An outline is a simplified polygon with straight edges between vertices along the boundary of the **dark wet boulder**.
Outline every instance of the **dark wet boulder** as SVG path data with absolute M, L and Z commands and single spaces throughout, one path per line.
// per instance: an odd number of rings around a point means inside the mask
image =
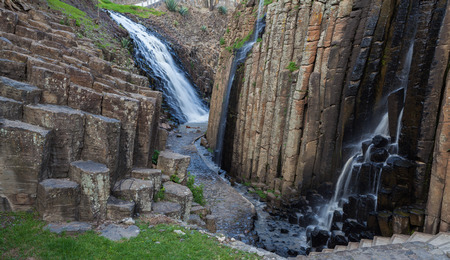
M 376 149 L 372 149 L 370 155 L 370 160 L 374 162 L 384 162 L 389 156 L 389 154 L 386 149 L 382 148 L 378 148 Z
M 347 236 L 348 234 L 354 233 L 358 234 L 366 230 L 366 228 L 363 224 L 359 222 L 355 219 L 346 219 L 343 226 L 343 230 Z
M 331 232 L 331 236 L 328 242 L 328 246 L 329 248 L 333 248 L 337 245 L 347 245 L 348 243 L 348 238 L 346 237 L 344 232 L 336 230 L 335 230 Z
M 333 195 L 334 191 L 333 187 L 333 183 L 331 182 L 323 182 L 318 188 L 318 193 L 324 198 L 322 199 L 330 200 Z
M 330 232 L 327 230 L 319 227 L 315 227 L 313 231 L 311 232 L 310 236 L 311 246 L 314 247 L 318 247 L 326 245 L 328 240 L 330 237 Z
M 386 148 L 389 143 L 389 139 L 381 135 L 377 135 L 372 138 L 372 143 L 375 148 Z

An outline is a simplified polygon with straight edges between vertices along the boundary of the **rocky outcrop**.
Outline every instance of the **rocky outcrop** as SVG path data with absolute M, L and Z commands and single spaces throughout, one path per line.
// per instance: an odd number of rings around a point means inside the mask
M 310 189 L 317 189 L 324 181 L 336 182 L 345 161 L 354 149 L 352 145 L 367 138 L 377 126 L 385 113 L 389 113 L 391 143 L 399 136 L 399 154 L 411 163 L 408 182 L 400 185 L 394 183 L 392 188 L 405 188 L 409 197 L 409 202 L 397 202 L 403 206 L 414 204 L 424 211 L 429 187 L 433 193 L 433 201 L 427 208 L 432 212 L 434 232 L 439 225 L 448 226 L 440 217 L 446 209 L 444 186 L 448 153 L 445 138 L 447 91 L 448 46 L 450 42 L 446 28 L 449 5 L 447 1 L 395 1 L 389 0 L 345 1 L 306 1 L 286 0 L 272 3 L 266 7 L 266 30 L 234 77 L 228 111 L 222 166 L 239 180 L 265 184 L 263 188 L 281 192 L 284 198 L 296 198 Z M 207 137 L 212 149 L 216 149 L 217 136 L 232 57 L 232 46 L 250 32 L 254 23 L 256 6 L 240 6 L 229 23 L 230 32 L 225 35 L 226 44 L 222 48 L 214 86 Z M 387 151 L 379 150 L 372 160 L 377 161 L 386 159 Z M 406 92 L 390 96 L 388 106 L 388 95 L 404 87 Z M 437 185 L 429 184 L 430 172 Z M 403 179 L 399 171 L 396 181 Z M 397 118 L 403 115 L 400 125 Z

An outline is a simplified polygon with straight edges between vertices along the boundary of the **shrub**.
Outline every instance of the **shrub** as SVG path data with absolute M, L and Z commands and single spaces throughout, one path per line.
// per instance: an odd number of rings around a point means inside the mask
M 191 175 L 189 175 L 187 182 L 187 186 L 191 191 L 193 195 L 193 201 L 201 205 L 205 205 L 206 201 L 205 203 L 203 192 L 204 185 L 203 184 L 199 186 L 200 185 L 194 185 L 195 179 L 195 177 Z
M 183 6 L 182 5 L 179 9 L 179 13 L 183 16 L 187 15 L 188 13 L 188 8 Z
M 290 62 L 288 66 L 285 68 L 287 69 L 292 72 L 293 72 L 299 69 L 299 65 L 298 67 L 295 62 Z
M 204 25 L 202 25 L 200 29 L 204 32 L 208 31 L 207 30 L 207 27 Z
M 158 159 L 160 152 L 159 150 L 154 150 L 154 152 L 152 156 L 152 163 L 156 165 L 157 165 L 158 161 Z
M 178 176 L 174 174 L 170 176 L 170 181 L 177 183 L 180 183 L 180 180 Z
M 178 8 L 178 2 L 177 4 L 176 0 L 165 0 L 165 3 L 168 10 L 172 12 L 176 12 Z
M 159 200 L 164 200 L 165 196 L 165 189 L 166 188 L 162 187 L 161 188 L 156 195 L 156 198 Z
M 130 45 L 131 41 L 130 43 L 130 39 L 126 38 L 122 38 L 121 40 L 121 44 L 123 48 L 128 49 Z
M 257 38 L 257 41 L 258 43 L 262 41 L 262 38 Z
M 224 6 L 220 6 L 219 5 L 218 10 L 219 13 L 224 15 L 227 14 L 227 8 Z
M 175 20 L 173 24 L 175 25 L 173 26 L 178 26 L 179 25 L 178 21 Z
M 220 40 L 220 45 L 224 45 L 225 43 L 225 41 L 223 37 L 221 37 Z

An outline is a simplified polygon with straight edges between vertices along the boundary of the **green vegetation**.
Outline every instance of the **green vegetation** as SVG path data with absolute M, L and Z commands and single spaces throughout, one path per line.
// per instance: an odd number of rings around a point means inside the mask
M 83 25 L 87 30 L 91 30 L 99 27 L 88 17 L 87 17 L 86 13 L 74 7 L 59 0 L 47 0 L 49 7 L 53 9 L 58 10 L 65 14 L 68 18 L 73 19 L 76 21 L 76 25 L 79 26 Z
M 178 8 L 178 2 L 175 0 L 165 0 L 165 3 L 168 10 L 172 12 L 176 12 Z
M 220 45 L 224 45 L 225 43 L 225 41 L 223 37 L 221 37 L 220 40 Z
M 159 156 L 160 155 L 160 151 L 158 150 L 154 150 L 154 152 L 152 156 L 152 164 L 157 165 Z
M 110 10 L 122 13 L 129 13 L 138 16 L 142 18 L 149 18 L 151 15 L 160 16 L 166 13 L 162 12 L 156 10 L 152 8 L 141 7 L 132 5 L 122 5 L 113 3 L 109 0 L 98 0 L 99 2 L 99 7 L 101 8 Z
M 218 10 L 219 13 L 224 15 L 227 14 L 227 8 L 224 6 L 220 6 L 219 5 Z
M 165 196 L 165 189 L 166 188 L 162 187 L 161 188 L 156 195 L 156 198 L 159 200 L 164 200 Z
M 127 49 L 130 48 L 131 42 L 129 38 L 122 38 L 121 40 L 121 44 L 123 48 Z
M 241 40 L 239 39 L 240 38 L 236 39 L 235 43 L 231 46 L 233 50 L 234 49 L 238 49 L 242 48 L 245 43 L 249 40 L 253 33 L 253 30 L 251 30 L 246 37 Z
M 170 181 L 177 183 L 180 183 L 180 178 L 176 175 L 174 174 L 170 176 Z
M 175 25 L 173 26 L 178 26 L 179 25 L 178 21 L 175 20 L 173 24 Z
M 255 188 L 254 191 L 250 191 L 250 193 L 256 193 L 261 199 L 265 199 L 267 198 L 267 194 L 262 191 L 261 189 Z
M 205 205 L 206 201 L 205 203 L 203 192 L 204 185 L 203 184 L 199 185 L 194 185 L 195 179 L 195 177 L 189 174 L 188 176 L 187 185 L 187 186 L 191 191 L 193 195 L 193 198 L 194 202 L 198 203 L 201 205 Z
M 188 8 L 183 6 L 180 6 L 179 10 L 177 11 L 183 16 L 184 16 L 188 14 Z
M 288 66 L 285 68 L 287 69 L 291 72 L 293 72 L 299 69 L 299 65 L 298 67 L 295 62 L 290 62 Z
M 228 27 L 226 30 L 226 33 L 230 33 L 230 29 Z
M 25 213 L 10 213 L 0 212 L 0 254 L 2 259 L 24 259 L 28 258 L 41 259 L 259 259 L 256 255 L 243 252 L 222 245 L 216 239 L 192 230 L 188 230 L 182 227 L 173 225 L 157 225 L 150 228 L 147 223 L 138 221 L 137 225 L 142 230 L 136 238 L 114 242 L 100 236 L 93 231 L 86 232 L 79 235 L 55 234 L 43 229 L 45 223 L 37 218 L 37 214 Z M 177 234 L 174 230 L 184 231 L 184 235 Z
M 237 13 L 236 11 L 235 17 L 236 19 L 240 17 L 241 13 L 239 10 Z
M 207 27 L 204 25 L 202 25 L 200 29 L 204 32 L 208 31 L 207 30 Z
M 255 42 L 259 42 L 257 43 L 262 42 L 262 38 L 257 38 L 257 41 Z
M 264 6 L 271 4 L 273 1 L 274 0 L 264 0 Z

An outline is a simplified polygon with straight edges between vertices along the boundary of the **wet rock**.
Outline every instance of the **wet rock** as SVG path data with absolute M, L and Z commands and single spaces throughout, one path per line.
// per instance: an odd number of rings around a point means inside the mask
M 361 145 L 361 148 L 363 153 L 363 157 L 365 156 L 369 149 L 370 145 L 372 145 L 372 140 L 365 140 L 367 141 L 363 141 Z
M 346 214 L 347 218 L 355 219 L 357 216 L 357 215 L 359 209 L 358 205 L 359 203 L 359 199 L 358 195 L 352 195 L 348 197 L 348 201 L 343 205 L 343 212 Z
M 333 223 L 338 222 L 342 222 L 343 220 L 343 211 L 341 210 L 335 210 L 333 213 L 333 217 L 332 221 Z
M 107 206 L 107 219 L 112 220 L 116 220 L 116 221 L 132 217 L 134 213 L 135 206 L 135 202 L 133 201 L 127 201 L 118 199 L 113 196 L 108 197 Z
M 140 230 L 137 226 L 133 225 L 127 227 L 123 227 L 119 225 L 114 224 L 110 224 L 100 230 L 102 236 L 109 239 L 113 241 L 118 241 L 124 238 L 127 239 L 138 236 L 140 232 Z
M 423 226 L 425 217 L 425 213 L 424 210 L 418 209 L 412 209 L 409 211 L 410 215 L 410 223 L 412 226 L 416 226 L 420 227 Z
M 410 233 L 410 216 L 409 212 L 405 209 L 395 209 L 392 216 L 392 229 L 394 234 L 405 234 L 409 235 Z
M 334 222 L 333 224 L 332 222 L 331 230 L 342 230 L 343 228 L 343 222 Z
M 96 163 L 91 161 L 77 161 L 70 164 L 69 175 L 70 179 L 80 184 L 80 189 L 81 193 L 79 210 L 80 220 L 84 221 L 101 220 L 106 218 L 106 213 L 107 207 L 106 207 L 110 192 L 110 188 L 109 169 L 103 164 Z
M 40 182 L 37 188 L 37 210 L 44 221 L 73 221 L 79 219 L 78 210 L 79 212 L 80 194 L 80 185 L 73 181 L 62 179 L 47 179 L 41 182 Z
M 328 248 L 333 248 L 337 245 L 347 245 L 348 243 L 348 238 L 346 237 L 344 232 L 336 230 L 335 230 L 331 232 L 331 236 L 328 242 Z
M 334 193 L 334 191 L 333 186 L 334 186 L 332 182 L 323 182 L 318 188 L 318 193 L 326 200 L 330 200 Z
M 388 95 L 388 104 L 389 126 L 389 131 L 392 141 L 396 139 L 397 135 L 399 116 L 404 106 L 404 97 L 405 91 L 404 89 L 400 89 Z
M 378 223 L 382 236 L 388 237 L 392 236 L 393 233 L 392 228 L 392 221 L 391 223 L 392 217 L 392 212 L 388 211 L 382 211 L 380 212 L 379 212 L 377 217 L 378 221 Z
M 311 246 L 314 247 L 318 247 L 326 245 L 327 242 L 330 236 L 330 234 L 328 230 L 322 229 L 320 227 L 316 227 L 311 233 L 310 236 Z
M 316 225 L 319 223 L 318 218 L 316 214 L 312 212 L 309 212 L 305 214 L 304 215 L 299 217 L 299 226 L 304 227 L 306 227 L 310 225 Z
M 359 223 L 356 219 L 346 219 L 344 223 L 342 231 L 344 231 L 346 235 L 348 235 L 352 233 L 354 234 L 358 234 L 366 230 L 366 228 L 363 224 Z
M 381 135 L 377 135 L 372 138 L 372 143 L 375 148 L 386 148 L 389 143 L 389 139 Z
M 371 212 L 370 212 L 368 217 L 367 220 L 367 229 L 371 231 L 376 234 L 380 234 L 380 232 L 381 232 L 379 227 L 377 218 L 378 214 L 377 212 L 373 211 Z
M 386 149 L 382 148 L 378 148 L 376 149 L 372 149 L 371 151 L 370 160 L 374 162 L 384 162 L 389 156 L 389 154 Z
M 306 198 L 308 201 L 310 206 L 312 207 L 322 205 L 326 203 L 326 201 L 320 194 L 313 192 L 308 192 Z

